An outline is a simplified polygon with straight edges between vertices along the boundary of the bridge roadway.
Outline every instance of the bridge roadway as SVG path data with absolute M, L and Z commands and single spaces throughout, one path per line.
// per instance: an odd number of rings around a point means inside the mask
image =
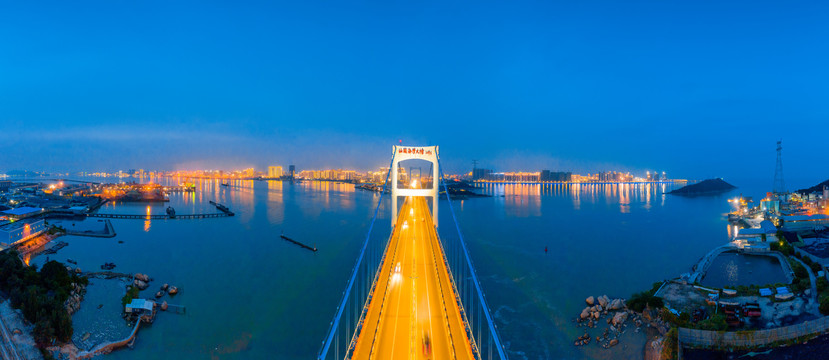
M 354 348 L 352 359 L 473 359 L 472 345 L 467 336 L 465 325 L 460 312 L 441 248 L 425 197 L 408 197 L 401 209 L 394 231 L 387 247 L 385 257 L 363 325 Z M 426 350 L 425 342 L 428 337 L 432 351 Z

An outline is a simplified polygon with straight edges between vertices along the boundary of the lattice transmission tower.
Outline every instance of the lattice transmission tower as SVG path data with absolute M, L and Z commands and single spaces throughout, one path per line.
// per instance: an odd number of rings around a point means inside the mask
M 784 180 L 782 160 L 782 140 L 777 142 L 777 156 L 775 169 L 773 189 L 774 193 L 782 194 L 786 192 Z

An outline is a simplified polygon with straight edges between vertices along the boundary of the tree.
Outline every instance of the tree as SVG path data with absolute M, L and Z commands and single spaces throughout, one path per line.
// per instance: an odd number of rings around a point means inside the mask
M 824 277 L 819 277 L 817 280 L 816 286 L 818 291 L 822 292 L 829 287 L 829 280 L 828 280 Z
M 809 277 L 808 272 L 804 266 L 803 265 L 796 261 L 792 261 L 791 264 L 792 265 L 792 269 L 796 277 L 802 279 L 806 278 L 807 280 Z
M 829 315 L 829 297 L 826 297 L 820 300 L 819 308 L 819 311 L 824 315 Z
M 53 290 L 64 288 L 71 287 L 71 279 L 64 265 L 56 261 L 53 260 L 46 263 L 41 270 L 40 273 L 43 283 L 48 289 Z

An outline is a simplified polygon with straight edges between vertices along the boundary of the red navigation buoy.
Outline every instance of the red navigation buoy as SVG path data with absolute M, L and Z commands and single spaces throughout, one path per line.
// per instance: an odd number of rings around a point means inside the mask
M 545 249 L 544 250 L 546 254 L 548 251 L 547 247 L 545 245 Z

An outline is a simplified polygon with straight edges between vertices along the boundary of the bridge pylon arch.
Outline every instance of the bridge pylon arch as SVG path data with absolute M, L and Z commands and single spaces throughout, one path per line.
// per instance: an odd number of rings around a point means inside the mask
M 438 208 L 440 177 L 438 146 L 428 146 L 424 147 L 410 146 L 400 146 L 394 145 L 393 148 L 394 153 L 391 168 L 391 191 L 392 209 L 391 226 L 394 227 L 396 223 L 398 214 L 398 196 L 415 196 L 426 197 L 431 196 L 433 200 L 432 213 L 434 226 L 438 227 Z M 399 179 L 398 168 L 399 163 L 408 160 L 422 160 L 430 162 L 433 166 L 431 188 L 421 189 L 398 189 L 398 183 Z

